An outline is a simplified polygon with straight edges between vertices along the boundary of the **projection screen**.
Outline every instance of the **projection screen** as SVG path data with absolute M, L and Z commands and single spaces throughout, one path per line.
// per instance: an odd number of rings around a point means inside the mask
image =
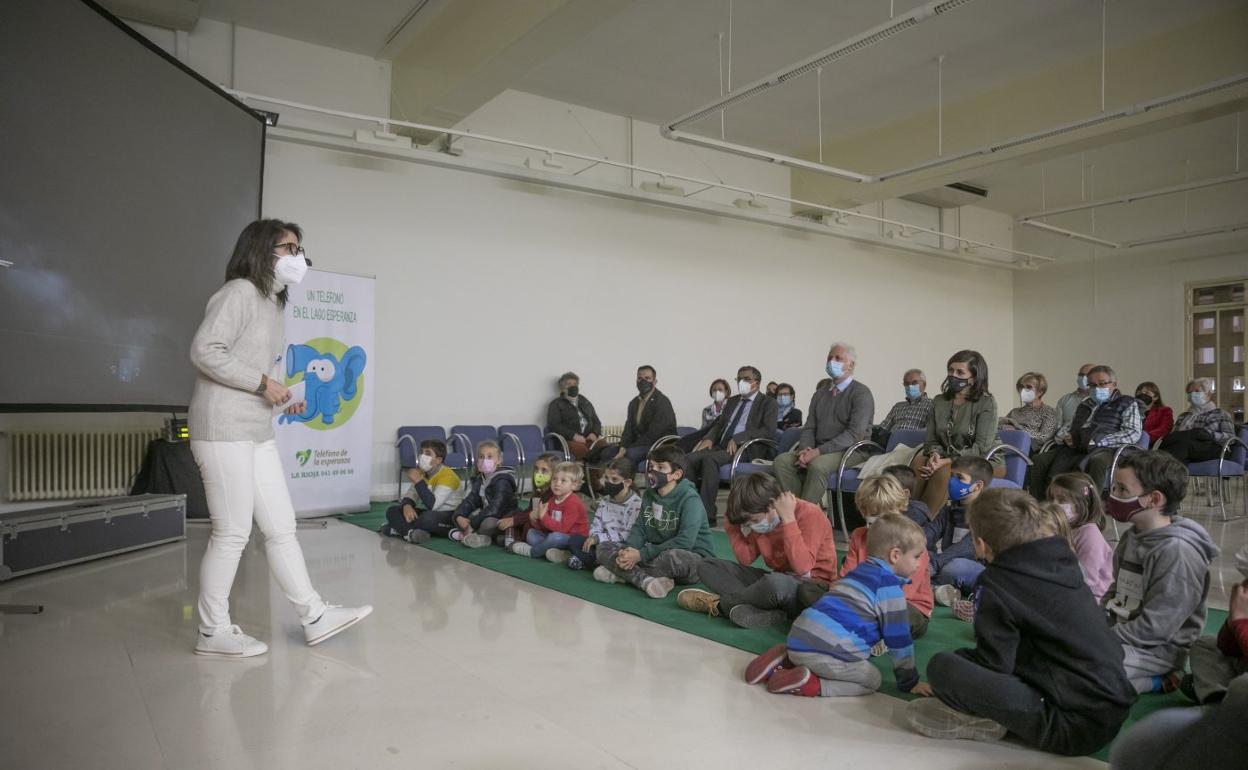
M 195 378 L 187 350 L 208 298 L 224 281 L 225 267 L 237 234 L 260 213 L 265 123 L 257 115 L 177 62 L 92 3 L 81 0 L 3 0 L 0 7 L 0 259 L 13 264 L 0 267 L 0 411 L 185 410 Z

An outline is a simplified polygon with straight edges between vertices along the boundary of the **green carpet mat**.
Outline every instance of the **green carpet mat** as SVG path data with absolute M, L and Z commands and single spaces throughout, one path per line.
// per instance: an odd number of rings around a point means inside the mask
M 597 583 L 586 571 L 576 571 L 542 560 L 520 557 L 497 548 L 470 549 L 446 539 L 435 539 L 421 547 L 507 575 L 752 653 L 759 653 L 786 639 L 786 630 L 779 626 L 765 629 L 740 629 L 722 618 L 713 618 L 681 609 L 675 602 L 676 590 L 664 600 L 654 600 L 628 585 Z M 914 643 L 919 671 L 924 671 L 931 657 L 938 652 L 974 645 L 972 625 L 954 617 L 950 609 L 936 605 L 927 633 Z M 1178 692 L 1167 695 L 1142 695 L 1133 708 L 1127 725 L 1163 708 L 1189 706 L 1191 702 Z M 376 532 L 385 521 L 385 511 L 390 503 L 375 503 L 369 513 L 341 514 L 335 518 Z M 880 692 L 907 700 L 914 697 L 897 689 L 889 656 L 871 659 L 880 670 L 883 681 Z M 716 555 L 728 559 L 734 558 L 726 536 L 722 531 L 712 531 Z M 1210 609 L 1206 634 L 1216 633 L 1226 618 L 1226 612 Z M 1107 747 L 1094 756 L 1104 760 L 1109 752 Z

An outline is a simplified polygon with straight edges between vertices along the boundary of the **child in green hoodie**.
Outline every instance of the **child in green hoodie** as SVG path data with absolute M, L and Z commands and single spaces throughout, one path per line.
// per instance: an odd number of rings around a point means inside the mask
M 641 511 L 624 543 L 600 543 L 596 555 L 600 564 L 593 574 L 596 580 L 609 583 L 626 581 L 657 599 L 666 597 L 676 583 L 689 584 L 698 582 L 698 566 L 702 559 L 713 555 L 708 519 L 697 489 L 684 476 L 685 452 L 669 444 L 656 449 L 649 455 L 646 474 L 648 486 L 643 496 Z

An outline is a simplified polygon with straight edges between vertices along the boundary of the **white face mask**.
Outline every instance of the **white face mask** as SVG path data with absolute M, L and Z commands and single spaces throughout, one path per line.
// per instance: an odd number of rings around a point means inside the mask
M 433 459 L 427 455 L 420 455 L 418 458 L 418 465 L 422 471 L 427 473 L 432 470 L 433 463 Z
M 1072 523 L 1075 521 L 1076 515 L 1073 504 L 1071 503 L 1061 503 L 1059 506 L 1063 511 L 1068 523 Z
M 1024 404 L 1030 404 L 1035 400 L 1036 396 L 1035 390 L 1031 388 L 1024 388 L 1019 391 L 1020 400 Z
M 726 398 L 726 392 L 722 390 L 715 390 L 713 393 L 713 400 L 718 403 L 724 401 Z
M 284 286 L 295 285 L 302 281 L 308 269 L 304 256 L 288 255 L 280 255 L 277 261 L 274 272 L 276 281 Z
M 752 387 L 750 382 L 746 380 L 738 380 L 738 390 L 741 396 L 747 396 L 751 393 Z

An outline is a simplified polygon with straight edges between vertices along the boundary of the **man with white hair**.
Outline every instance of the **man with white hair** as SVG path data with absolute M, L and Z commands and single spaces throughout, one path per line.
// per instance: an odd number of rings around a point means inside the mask
M 1190 381 L 1185 390 L 1190 407 L 1178 417 L 1171 433 L 1163 438 L 1159 450 L 1170 454 L 1184 464 L 1217 459 L 1221 454 L 1223 444 L 1235 434 L 1233 420 L 1228 412 L 1216 406 L 1212 389 L 1212 381 L 1207 378 L 1198 378 Z
M 846 449 L 869 436 L 874 413 L 874 402 L 870 389 L 853 378 L 856 365 L 856 351 L 852 345 L 838 341 L 829 349 L 825 368 L 832 381 L 829 386 L 818 391 L 812 399 L 807 419 L 797 446 L 794 450 L 780 454 L 774 461 L 774 472 L 784 489 L 816 505 L 820 505 L 826 492 L 828 476 L 837 471 Z
M 924 430 L 933 405 L 932 399 L 926 394 L 926 378 L 921 369 L 909 369 L 903 376 L 903 387 L 905 399 L 896 403 L 882 422 L 881 427 L 884 431 L 891 432 L 895 430 L 912 429 Z

